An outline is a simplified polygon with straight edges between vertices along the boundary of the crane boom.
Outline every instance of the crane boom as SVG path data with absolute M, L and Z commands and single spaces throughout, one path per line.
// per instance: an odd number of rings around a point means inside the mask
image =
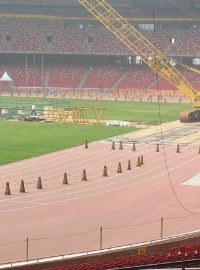
M 191 98 L 192 102 L 195 107 L 200 107 L 200 96 L 197 92 L 181 73 L 171 64 L 170 59 L 161 52 L 147 39 L 135 28 L 124 18 L 120 15 L 104 0 L 79 0 L 80 3 L 102 23 L 108 29 L 122 42 L 128 47 L 131 52 L 141 57 L 141 58 L 148 66 L 174 85 L 178 89 L 184 93 L 187 97 Z

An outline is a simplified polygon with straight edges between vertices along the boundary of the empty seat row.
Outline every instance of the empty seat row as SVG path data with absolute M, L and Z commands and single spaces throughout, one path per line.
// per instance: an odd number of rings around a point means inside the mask
M 53 19 L 35 18 L 20 18 L 13 15 L 13 17 L 2 17 L 0 20 L 0 51 L 16 51 L 53 52 L 92 53 L 118 54 L 121 53 L 130 53 L 126 46 L 104 27 L 90 24 L 88 25 L 76 24 L 71 21 L 66 21 Z M 200 46 L 199 42 L 200 36 L 200 30 L 196 29 L 159 29 L 155 32 L 151 30 L 143 30 L 138 27 L 136 28 L 152 43 L 159 49 L 165 53 L 192 55 L 200 53 Z M 170 44 L 170 40 L 172 37 L 176 40 L 174 44 Z
M 84 263 L 79 265 L 74 265 L 63 267 L 52 268 L 44 269 L 47 270 L 103 270 L 110 269 L 118 267 L 132 266 L 149 265 L 158 265 L 162 263 L 167 263 L 179 261 L 189 260 L 194 258 L 197 257 L 200 259 L 200 244 L 190 244 L 192 245 L 188 245 L 177 247 L 171 248 L 170 252 L 166 254 L 162 253 L 158 253 L 151 255 L 138 255 L 122 257 L 114 259 L 101 260 L 88 263 Z

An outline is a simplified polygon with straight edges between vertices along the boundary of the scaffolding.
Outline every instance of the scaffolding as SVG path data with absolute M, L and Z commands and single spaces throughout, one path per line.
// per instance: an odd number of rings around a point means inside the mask
M 95 124 L 97 125 L 104 124 L 104 114 L 105 108 L 99 107 L 53 107 L 45 106 L 44 111 L 44 118 L 48 121 L 50 121 L 62 123 L 85 124 Z

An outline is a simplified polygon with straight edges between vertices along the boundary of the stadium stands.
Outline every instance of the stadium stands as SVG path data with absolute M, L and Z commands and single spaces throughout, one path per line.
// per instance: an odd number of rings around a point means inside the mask
M 46 34 L 48 31 L 48 22 L 44 20 L 35 19 L 19 19 L 13 18 L 9 20 L 8 28 L 9 26 L 10 30 L 10 32 L 8 29 L 11 39 L 10 45 L 12 49 L 12 50 L 17 51 L 34 51 L 32 52 L 44 51 L 46 46 L 45 39 L 46 38 Z
M 42 68 L 40 67 L 36 67 L 34 68 L 33 66 L 29 67 L 26 69 L 25 65 L 13 65 L 11 68 L 11 74 L 13 81 L 14 86 L 21 87 L 43 87 Z
M 115 64 L 96 64 L 86 65 L 80 61 L 73 63 L 64 60 L 59 63 L 56 62 L 51 64 L 47 63 L 42 69 L 41 59 L 36 58 L 36 63 L 34 66 L 34 55 L 29 60 L 26 68 L 25 58 L 21 61 L 13 61 L 6 63 L 0 65 L 0 75 L 3 75 L 4 71 L 8 70 L 10 75 L 13 80 L 13 85 L 16 87 L 42 87 L 44 86 L 56 88 L 67 88 L 104 89 L 114 89 L 153 90 L 176 90 L 175 87 L 163 78 L 158 78 L 158 84 L 155 72 L 144 65 L 136 65 L 123 70 Z M 195 89 L 200 90 L 200 81 L 198 73 L 194 73 L 182 68 L 179 68 L 184 77 L 193 85 Z M 1 83 L 1 87 L 3 87 L 4 83 Z
M 1 33 L 0 46 L 0 51 L 11 51 L 20 52 L 24 51 L 39 52 L 46 52 L 81 53 L 97 53 L 111 54 L 128 53 L 127 48 L 103 27 L 96 25 L 80 25 L 71 21 L 57 20 L 53 19 L 25 18 L 9 17 L 7 18 L 1 18 L 0 29 Z M 142 30 L 138 28 L 157 48 L 169 54 L 176 55 L 191 55 L 198 54 L 200 50 L 199 40 L 200 36 L 200 30 L 192 29 L 186 30 L 188 29 L 158 29 L 155 33 L 151 30 Z M 172 46 L 169 42 L 171 37 L 175 37 L 175 42 Z M 87 38 L 92 37 L 93 40 L 90 45 Z M 9 40 L 6 41 L 6 35 L 9 35 Z M 47 41 L 47 36 L 49 36 L 51 40 Z
M 56 65 L 51 68 L 50 73 L 48 86 L 51 87 L 70 88 L 76 88 L 78 87 L 83 75 L 84 75 L 85 69 L 77 66 L 73 66 L 69 65 L 68 66 L 64 65 L 60 65 L 58 66 Z
M 119 267 L 140 266 L 140 267 L 149 265 L 149 266 L 166 266 L 175 265 L 179 263 L 196 259 L 200 259 L 200 244 L 191 244 L 183 246 L 171 248 L 170 253 L 157 253 L 150 255 L 138 255 L 115 258 L 115 259 L 100 260 L 88 263 L 83 263 L 79 265 L 73 265 L 64 267 L 50 268 L 44 270 L 99 270 L 114 269 Z
M 112 88 L 119 78 L 122 73 L 122 72 L 119 68 L 106 66 L 98 67 L 95 66 L 90 68 L 90 71 L 82 87 L 85 88 Z
M 200 30 L 190 29 L 189 30 L 185 29 L 186 30 L 179 30 L 177 34 L 177 38 L 171 49 L 171 53 L 175 55 L 177 54 L 186 55 L 194 55 L 198 54 L 200 50 L 200 46 L 199 42 L 200 38 Z
M 156 77 L 155 73 L 148 68 L 143 67 L 139 66 L 137 66 L 133 68 L 129 68 L 124 78 L 121 82 L 117 87 L 119 89 L 146 89 L 155 79 L 156 81 Z

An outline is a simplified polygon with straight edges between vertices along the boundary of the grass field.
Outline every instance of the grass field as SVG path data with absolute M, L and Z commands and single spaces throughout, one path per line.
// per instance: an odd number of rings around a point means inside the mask
M 117 101 L 118 102 L 112 101 L 90 100 L 79 100 L 75 99 L 70 101 L 70 106 L 101 106 L 105 108 L 105 119 L 112 120 L 131 120 L 141 122 L 155 122 L 153 121 L 159 122 L 159 109 L 157 103 L 143 102 L 139 102 Z M 160 103 L 161 114 L 162 122 L 165 122 L 174 120 L 179 119 L 180 112 L 185 110 L 192 109 L 192 104 L 180 104 L 164 103 Z M 10 105 L 13 98 L 4 97 L 3 99 L 2 96 L 0 101 L 4 103 L 4 105 Z M 52 99 L 33 99 L 35 103 L 40 102 L 47 103 L 48 101 L 52 101 Z M 25 100 L 24 98 L 14 98 L 14 102 L 16 100 Z
M 15 122 L 14 122 L 0 121 L 0 164 L 3 164 L 40 155 L 43 154 L 82 144 L 87 140 L 92 141 L 101 139 L 129 132 L 136 130 L 132 128 L 127 128 L 100 126 L 72 125 L 48 123 Z M 84 100 L 70 100 L 71 106 L 101 106 L 105 108 L 105 119 L 114 120 L 130 120 L 149 123 L 155 122 L 159 123 L 159 112 L 157 103 L 150 103 L 114 101 Z M 178 119 L 181 111 L 193 108 L 190 104 L 171 104 L 161 103 L 160 108 L 162 122 L 170 121 Z M 7 105 L 14 104 L 16 98 L 1 97 L 1 104 Z M 37 109 L 37 102 L 48 102 L 48 99 L 33 99 Z M 17 98 L 17 104 L 19 100 L 26 100 L 22 98 Z
M 105 107 L 105 119 L 116 120 L 131 120 L 141 122 L 151 122 L 151 123 L 155 121 L 159 124 L 159 110 L 158 103 L 144 102 L 138 102 L 116 101 L 118 102 L 112 101 L 86 100 L 70 100 L 71 106 L 100 106 Z M 166 122 L 175 120 L 179 119 L 179 115 L 182 111 L 191 109 L 193 108 L 191 104 L 180 104 L 164 103 L 160 103 L 160 110 L 162 122 Z
M 8 163 L 19 160 L 28 158 L 55 151 L 82 144 L 84 143 L 86 139 L 90 141 L 93 141 L 109 137 L 127 132 L 135 131 L 135 128 L 119 127 L 94 126 L 78 125 L 54 124 L 55 123 L 16 122 L 0 121 L 0 165 Z

